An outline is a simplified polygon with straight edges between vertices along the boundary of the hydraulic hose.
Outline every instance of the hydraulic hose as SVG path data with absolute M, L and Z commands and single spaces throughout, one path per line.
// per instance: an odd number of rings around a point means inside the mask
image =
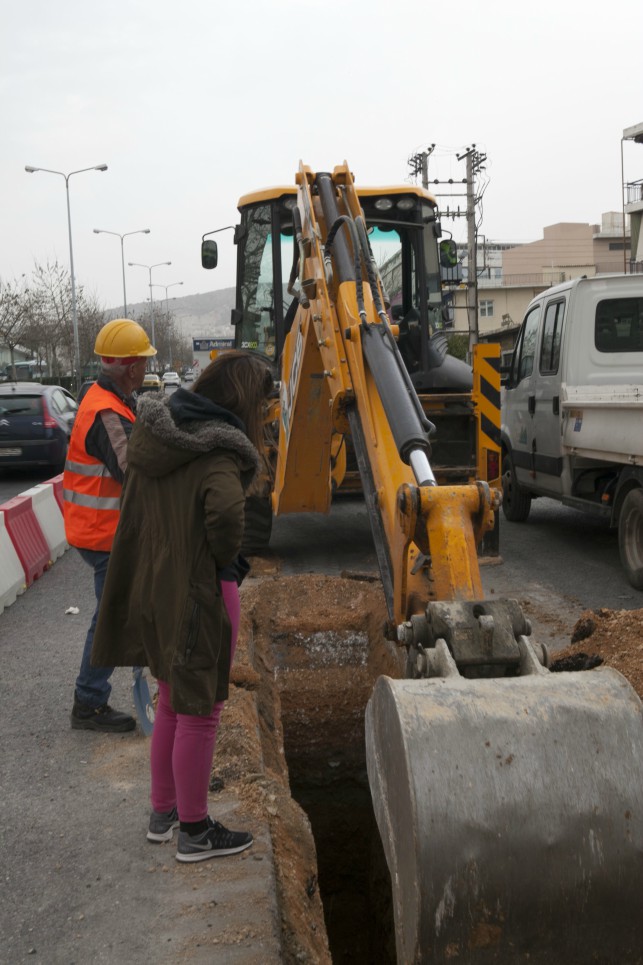
M 360 227 L 349 215 L 340 215 L 337 207 L 334 184 L 331 175 L 322 173 L 317 175 L 316 182 L 326 224 L 331 226 L 325 247 L 325 257 L 332 249 L 339 281 L 355 281 L 359 313 L 362 321 L 361 330 L 363 353 L 376 385 L 400 458 L 412 468 L 419 485 L 435 485 L 435 480 L 428 460 L 431 450 L 429 435 L 434 428 L 425 415 L 390 329 L 388 318 L 381 299 L 370 248 L 363 221 Z M 366 271 L 376 309 L 382 324 L 368 323 L 363 299 L 362 262 Z M 351 263 L 346 239 L 340 229 L 345 225 L 353 246 L 354 264 Z

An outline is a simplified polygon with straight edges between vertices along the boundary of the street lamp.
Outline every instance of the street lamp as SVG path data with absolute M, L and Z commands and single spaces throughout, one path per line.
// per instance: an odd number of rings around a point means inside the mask
M 94 233 L 98 234 L 103 233 L 114 235 L 120 238 L 121 248 L 122 270 L 124 305 L 124 317 L 127 318 L 126 282 L 125 275 L 124 250 L 124 244 L 123 239 L 127 236 L 139 233 L 149 234 L 151 229 L 141 229 L 121 234 L 115 232 L 102 229 L 93 229 Z
M 69 192 L 69 178 L 75 174 L 93 170 L 105 172 L 108 168 L 107 164 L 98 165 L 70 172 L 69 174 L 59 171 L 26 165 L 24 170 L 28 173 L 44 172 L 56 174 L 62 176 L 65 180 L 67 205 L 71 279 L 72 301 L 72 313 L 74 344 L 74 362 L 77 390 L 80 386 L 81 377 L 80 364 L 80 352 L 78 326 L 74 271 L 72 237 Z
M 138 263 L 134 263 L 128 262 L 128 266 L 132 267 L 133 266 L 142 267 L 148 270 L 149 274 L 150 306 L 152 342 L 152 346 L 155 347 L 155 336 L 154 313 L 152 286 L 152 272 L 153 268 L 167 265 L 167 266 L 171 265 L 171 261 L 161 262 L 150 266 Z
M 172 283 L 168 285 L 164 285 L 157 283 L 152 287 L 161 287 L 165 289 L 166 314 L 169 321 L 168 291 L 169 288 L 178 285 L 183 285 L 183 281 L 179 281 L 181 282 Z M 168 336 L 169 355 L 169 359 L 170 369 L 172 366 L 172 347 L 171 340 Z

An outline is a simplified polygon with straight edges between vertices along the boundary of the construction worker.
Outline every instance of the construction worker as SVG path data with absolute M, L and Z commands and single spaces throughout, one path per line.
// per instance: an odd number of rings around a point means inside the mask
M 136 722 L 132 716 L 113 710 L 109 705 L 113 667 L 92 668 L 90 661 L 94 632 L 111 549 L 119 517 L 120 500 L 126 465 L 127 442 L 135 419 L 135 391 L 142 386 L 148 358 L 157 354 L 143 328 L 129 318 L 109 321 L 98 333 L 94 351 L 101 359 L 101 374 L 85 395 L 78 410 L 70 440 L 63 479 L 65 528 L 67 541 L 78 550 L 82 558 L 94 571 L 96 608 L 86 637 L 80 669 L 76 682 L 71 720 L 72 728 L 118 733 L 133 730 Z

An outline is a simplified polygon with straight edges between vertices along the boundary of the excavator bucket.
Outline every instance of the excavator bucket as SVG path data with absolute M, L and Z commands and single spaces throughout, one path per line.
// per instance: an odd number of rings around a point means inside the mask
M 471 680 L 460 675 L 443 640 L 435 645 L 446 668 L 443 675 L 411 681 L 379 677 L 366 711 L 367 768 L 376 817 L 391 876 L 398 962 L 536 963 L 633 963 L 643 961 L 643 725 L 641 701 L 625 678 L 613 669 L 602 668 L 588 672 L 552 673 L 531 660 L 532 667 L 517 677 Z M 521 637 L 522 656 L 530 645 Z

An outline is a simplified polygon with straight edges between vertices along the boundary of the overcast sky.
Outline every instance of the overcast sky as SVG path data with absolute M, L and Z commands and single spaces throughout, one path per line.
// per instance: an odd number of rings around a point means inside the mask
M 4 4 L 0 42 L 0 196 L 1 200 L 0 277 L 5 281 L 31 274 L 35 262 L 57 261 L 69 268 L 65 182 L 59 175 L 25 172 L 25 164 L 69 172 L 106 162 L 108 171 L 76 174 L 69 179 L 75 278 L 108 309 L 123 304 L 120 238 L 92 233 L 95 227 L 120 234 L 150 227 L 151 234 L 125 237 L 125 260 L 150 265 L 171 260 L 171 266 L 153 268 L 152 282 L 170 287 L 169 297 L 223 288 L 235 283 L 232 232 L 220 235 L 220 266 L 214 273 L 200 266 L 201 234 L 237 221 L 236 202 L 243 193 L 266 186 L 292 183 L 300 160 L 317 170 L 328 170 L 347 159 L 359 184 L 402 184 L 410 178 L 409 158 L 434 142 L 428 177 L 464 178 L 464 164 L 454 157 L 474 143 L 487 157 L 481 232 L 492 241 L 539 239 L 543 226 L 561 221 L 600 222 L 603 211 L 621 211 L 621 138 L 623 129 L 643 121 L 643 72 L 640 61 L 643 8 L 640 0 L 616 0 L 600 5 L 578 0 L 428 2 L 424 0 L 208 0 L 113 0 L 103 5 L 83 0 L 35 0 Z M 149 272 L 125 266 L 128 303 L 148 297 Z M 624 144 L 625 180 L 643 179 L 643 146 Z M 457 240 L 465 237 L 464 219 L 453 229 Z M 166 298 L 157 286 L 154 298 Z

